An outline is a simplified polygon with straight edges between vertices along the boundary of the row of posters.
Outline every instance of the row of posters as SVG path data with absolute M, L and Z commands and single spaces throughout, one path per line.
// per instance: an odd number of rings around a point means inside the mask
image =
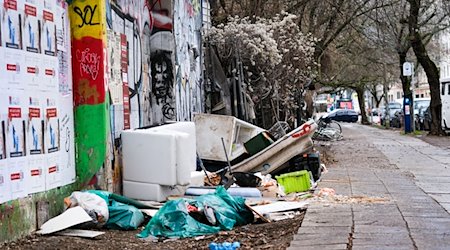
M 67 5 L 63 0 L 0 0 L 0 71 L 0 130 L 0 203 L 69 184 L 75 181 L 72 85 L 70 49 L 70 38 Z

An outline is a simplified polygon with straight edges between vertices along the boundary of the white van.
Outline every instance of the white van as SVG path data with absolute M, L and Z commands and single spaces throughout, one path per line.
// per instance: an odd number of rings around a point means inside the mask
M 442 127 L 446 130 L 450 129 L 450 78 L 446 78 L 448 79 L 441 79 L 441 91 L 442 111 Z

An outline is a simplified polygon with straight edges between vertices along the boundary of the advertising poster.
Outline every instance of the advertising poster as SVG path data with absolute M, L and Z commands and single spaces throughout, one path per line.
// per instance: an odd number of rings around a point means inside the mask
M 25 86 L 21 72 L 24 64 L 23 59 L 23 51 L 10 49 L 2 47 L 0 47 L 1 53 L 0 51 L 0 55 L 3 55 L 2 60 L 0 60 L 0 66 L 2 70 L 0 71 L 1 81 L 4 88 L 11 89 L 16 89 L 24 90 Z
M 27 157 L 28 163 L 27 180 L 29 184 L 29 193 L 35 193 L 45 191 L 46 187 L 45 175 L 45 171 L 47 163 L 45 160 L 45 156 L 43 155 L 31 155 Z
M 58 110 L 56 103 L 56 98 L 46 98 L 45 119 L 45 133 L 44 133 L 46 153 L 53 153 L 59 151 L 60 136 L 59 131 L 60 131 L 59 127 Z
M 25 111 L 23 107 L 23 103 L 21 99 L 21 94 L 17 92 L 18 93 L 9 95 L 7 119 L 6 140 L 7 156 L 8 158 L 23 157 L 25 154 Z
M 7 201 L 11 200 L 12 198 L 10 186 L 10 179 L 8 173 L 9 173 L 7 168 L 8 164 L 8 160 L 2 159 L 4 160 L 0 160 L 0 204 Z
M 67 10 L 67 4 L 63 1 L 58 1 L 58 4 L 56 8 L 56 16 L 55 21 L 56 25 L 57 47 L 58 76 L 59 92 L 64 96 L 71 95 L 72 91 L 71 63 L 71 59 L 70 57 L 71 53 L 70 44 L 70 35 L 69 22 Z
M 41 22 L 38 16 L 39 10 L 35 4 L 36 0 L 26 0 L 23 7 L 24 13 L 23 12 L 24 19 L 23 17 L 22 34 L 22 38 L 24 50 L 28 52 L 36 53 L 40 53 L 40 33 L 39 35 Z
M 37 91 L 35 92 L 41 91 L 42 75 L 41 77 L 42 68 L 41 55 L 39 54 L 35 54 L 27 53 L 27 54 L 24 58 L 24 72 L 25 76 L 23 78 L 25 82 L 25 87 L 27 91 Z
M 46 174 L 45 178 L 46 184 L 46 190 L 49 190 L 58 187 L 62 185 L 61 174 L 61 170 L 59 164 L 59 152 L 55 152 L 55 153 L 48 154 L 46 158 L 47 161 L 46 166 Z
M 22 49 L 21 38 L 21 34 L 20 32 L 23 12 L 22 14 L 19 9 L 20 7 L 18 1 L 14 0 L 4 0 L 2 5 L 3 9 L 2 18 L 0 19 L 1 23 L 1 36 L 2 46 L 7 48 L 18 49 Z
M 27 155 L 38 155 L 44 153 L 43 148 L 43 128 L 44 124 L 43 115 L 40 98 L 34 97 L 28 97 L 28 116 L 26 133 L 27 143 Z
M 9 179 L 10 183 L 10 187 L 12 199 L 22 198 L 28 195 L 28 181 L 26 175 L 27 169 L 28 171 L 27 161 L 25 157 L 20 157 L 18 158 L 9 158 L 8 161 Z
M 51 56 L 56 56 L 56 27 L 54 19 L 54 15 L 55 1 L 48 0 L 44 0 L 44 8 L 42 11 L 42 21 L 43 23 L 41 31 L 41 43 L 43 54 Z
M 58 91 L 58 75 L 57 71 L 58 63 L 58 58 L 56 57 L 44 56 L 42 60 L 43 70 L 43 77 L 41 77 L 42 82 L 41 86 L 41 90 L 45 92 L 51 93 L 52 95 L 57 93 Z
M 0 160 L 2 160 L 6 158 L 6 142 L 7 124 L 8 100 L 8 96 L 6 95 L 0 95 Z M 3 94 L 6 90 L 0 88 L 0 92 L 1 90 Z
M 60 135 L 61 140 L 60 147 L 60 164 L 62 176 L 62 185 L 66 185 L 75 182 L 76 179 L 75 166 L 74 135 L 73 126 L 73 102 L 71 96 L 67 96 L 60 99 L 59 105 L 60 109 L 60 129 Z

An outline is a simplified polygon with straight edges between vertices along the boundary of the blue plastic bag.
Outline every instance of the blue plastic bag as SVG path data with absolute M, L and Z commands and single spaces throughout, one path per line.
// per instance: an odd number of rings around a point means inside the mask
M 254 221 L 253 213 L 246 207 L 245 200 L 241 197 L 231 197 L 224 188 L 221 186 L 217 188 L 215 193 L 203 195 L 192 199 L 181 198 L 176 200 L 168 201 L 155 215 L 149 222 L 143 231 L 136 236 L 143 238 L 152 235 L 156 237 L 178 237 L 183 238 L 217 233 L 221 230 L 230 230 L 235 226 L 247 224 Z M 188 204 L 203 210 L 205 205 L 213 209 L 217 224 L 213 226 L 202 223 L 193 218 L 189 213 L 187 206 Z

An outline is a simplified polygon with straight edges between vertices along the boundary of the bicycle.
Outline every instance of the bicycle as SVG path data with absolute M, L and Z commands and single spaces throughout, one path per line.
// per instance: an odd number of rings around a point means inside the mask
M 318 126 L 312 138 L 316 140 L 324 140 L 331 141 L 340 140 L 343 138 L 341 125 L 335 121 L 322 118 L 319 118 L 318 123 L 317 121 Z

